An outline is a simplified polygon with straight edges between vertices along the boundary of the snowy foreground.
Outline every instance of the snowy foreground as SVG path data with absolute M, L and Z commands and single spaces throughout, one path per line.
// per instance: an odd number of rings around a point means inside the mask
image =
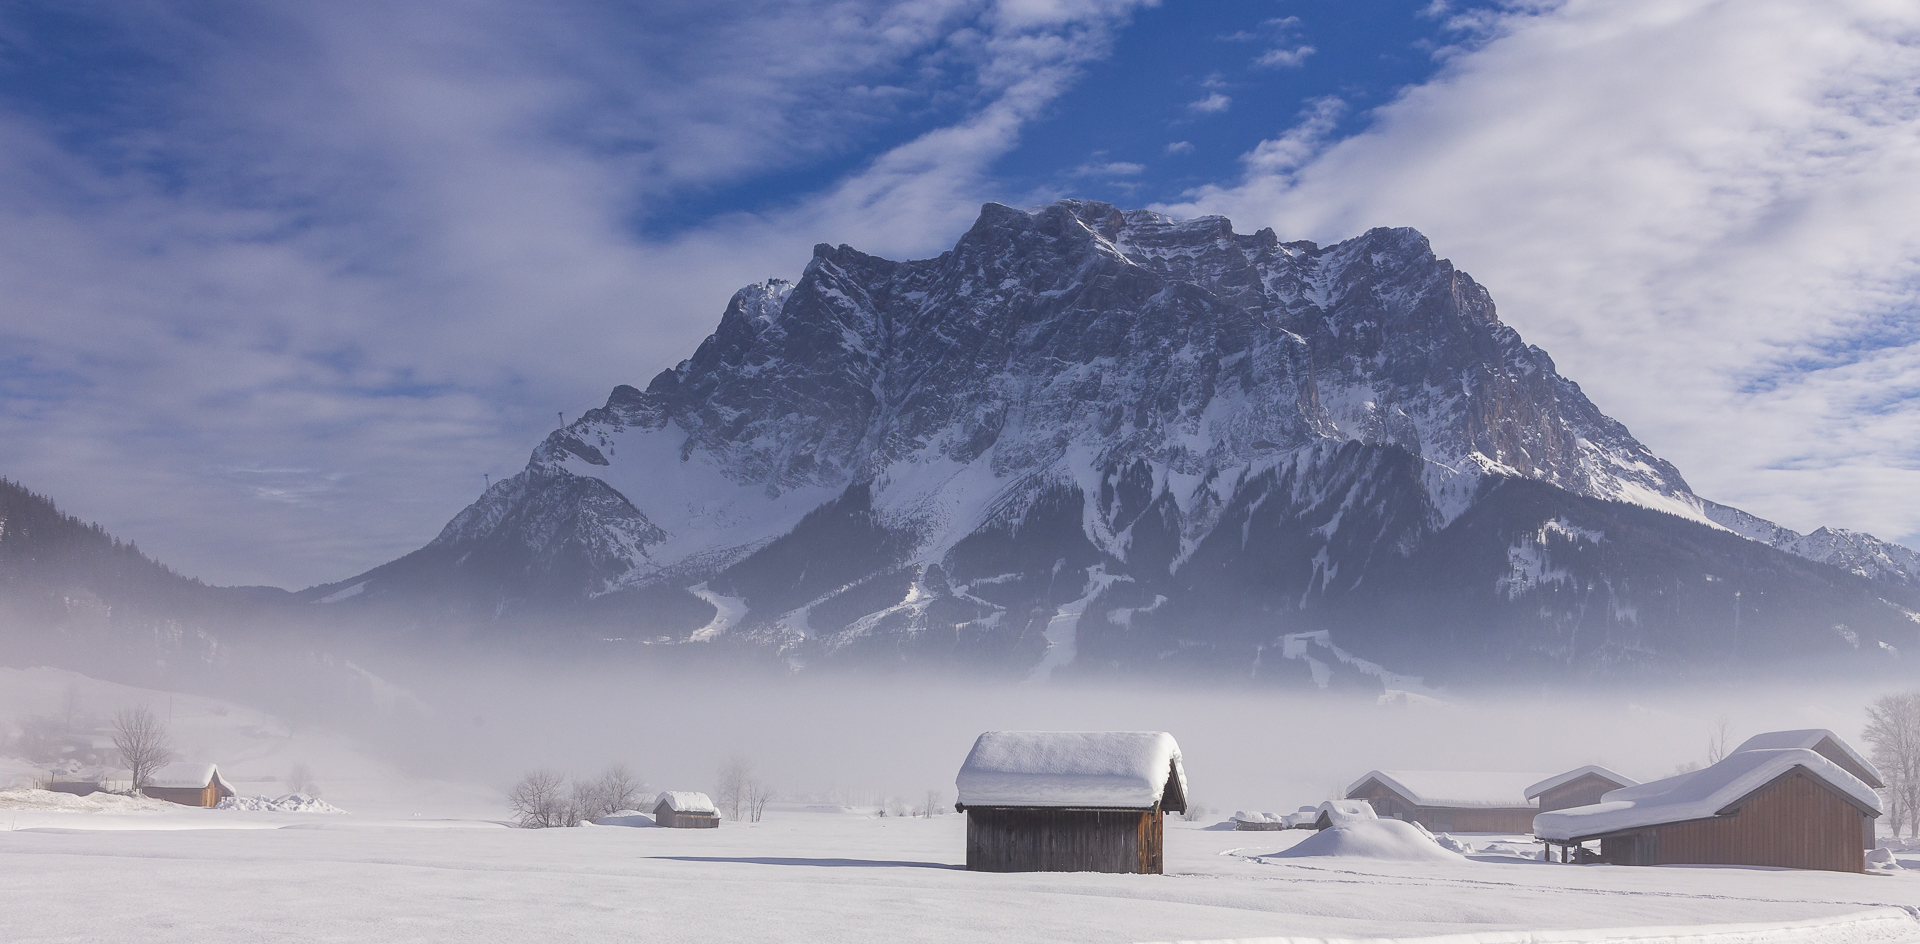
M 764 823 L 698 831 L 608 826 L 532 831 L 471 819 L 405 813 L 403 805 L 370 814 L 324 815 L 236 810 L 0 811 L 0 939 L 9 942 L 138 940 L 212 943 L 270 941 L 851 941 L 1114 942 L 1275 938 L 1406 938 L 1475 933 L 1448 944 L 1621 940 L 1770 944 L 1920 940 L 1920 873 L 1863 876 L 1753 869 L 1556 866 L 1498 853 L 1504 846 L 1471 836 L 1485 853 L 1420 862 L 1378 859 L 1354 849 L 1338 855 L 1272 856 L 1313 835 L 1306 832 L 1238 832 L 1170 822 L 1167 876 L 970 873 L 962 870 L 964 818 L 954 814 L 925 819 L 873 818 L 855 813 L 771 808 Z

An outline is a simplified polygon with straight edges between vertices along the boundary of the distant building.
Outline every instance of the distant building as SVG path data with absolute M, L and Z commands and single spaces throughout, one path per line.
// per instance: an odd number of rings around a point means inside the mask
M 212 808 L 222 799 L 234 796 L 234 792 L 221 776 L 213 763 L 176 762 L 159 767 L 151 773 L 142 791 L 146 796 L 188 806 Z
M 967 813 L 966 867 L 970 870 L 998 872 L 1071 871 L 1160 874 L 1164 872 L 1164 814 L 1187 810 L 1187 787 L 1180 749 L 1172 736 L 1164 732 L 987 732 L 979 737 L 957 776 L 958 810 Z
M 1524 773 L 1393 770 L 1373 770 L 1353 783 L 1346 793 L 1346 798 L 1366 800 L 1379 817 L 1419 823 L 1432 832 L 1467 832 L 1528 833 L 1538 808 L 1526 794 L 1529 785 L 1547 778 L 1543 773 Z
M 1804 748 L 1766 749 L 1742 748 L 1714 765 L 1677 776 L 1607 792 L 1599 803 L 1538 814 L 1534 834 L 1561 850 L 1561 859 L 1580 854 L 1581 843 L 1600 842 L 1599 861 L 1620 865 L 1695 864 L 1765 866 L 1863 873 L 1866 860 L 1861 836 L 1870 834 L 1880 811 L 1878 796 L 1868 784 L 1818 752 Z
M 86 796 L 99 792 L 124 791 L 128 789 L 130 772 L 123 769 L 97 766 L 89 767 L 69 766 L 50 770 L 47 778 L 46 790 L 78 796 Z
M 717 807 L 706 794 L 697 792 L 664 792 L 658 795 L 653 814 L 655 825 L 672 828 L 717 828 L 719 819 Z
M 1602 795 L 1612 790 L 1636 785 L 1640 782 L 1598 765 L 1587 765 L 1543 780 L 1528 787 L 1525 792 L 1525 797 L 1536 802 L 1538 811 L 1544 812 L 1598 803 Z

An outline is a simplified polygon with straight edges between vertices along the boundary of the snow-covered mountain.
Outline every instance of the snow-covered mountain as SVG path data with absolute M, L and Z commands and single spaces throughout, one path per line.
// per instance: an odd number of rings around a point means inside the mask
M 494 485 L 423 550 L 345 582 L 307 591 L 310 600 L 402 603 L 461 619 L 590 610 L 654 642 L 734 641 L 777 650 L 793 665 L 820 661 L 951 662 L 1040 676 L 1151 667 L 1317 681 L 1299 639 L 1340 647 L 1341 659 L 1441 678 L 1527 668 L 1577 676 L 1676 671 L 1827 654 L 1884 660 L 1920 641 L 1920 569 L 1911 550 L 1827 529 L 1803 537 L 1694 495 L 1676 469 L 1650 452 L 1496 316 L 1490 295 L 1409 229 L 1378 229 L 1331 247 L 1236 233 L 1224 218 L 1186 220 L 1068 200 L 1028 212 L 991 203 L 953 249 L 934 259 L 897 262 L 822 244 L 798 283 L 775 280 L 741 289 L 695 355 L 638 389 L 627 385 L 538 446 L 524 472 Z

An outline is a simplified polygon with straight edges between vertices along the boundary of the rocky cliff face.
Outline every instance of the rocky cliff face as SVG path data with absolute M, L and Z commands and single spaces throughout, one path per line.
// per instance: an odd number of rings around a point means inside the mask
M 585 604 L 624 614 L 639 637 L 678 642 L 732 640 L 779 651 L 793 664 L 840 660 L 955 664 L 1034 676 L 1173 667 L 1327 685 L 1337 666 L 1385 686 L 1388 669 L 1450 677 L 1517 668 L 1586 675 L 1679 671 L 1797 654 L 1886 659 L 1920 630 L 1907 587 L 1849 563 L 1859 541 L 1767 538 L 1706 501 L 1497 318 L 1490 295 L 1409 229 L 1380 229 L 1329 247 L 1236 233 L 1225 219 L 1182 220 L 1067 200 L 1029 212 L 991 204 L 952 250 L 934 259 L 898 263 L 823 244 L 798 282 L 770 281 L 741 290 L 693 357 L 550 435 L 521 474 L 495 485 L 422 552 L 310 596 L 367 603 L 432 595 L 466 613 L 506 614 Z M 1694 625 L 1706 614 L 1738 620 L 1743 635 L 1715 635 Z

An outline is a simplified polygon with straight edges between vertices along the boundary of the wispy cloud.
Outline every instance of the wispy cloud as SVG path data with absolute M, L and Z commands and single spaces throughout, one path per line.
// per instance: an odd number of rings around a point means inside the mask
M 1297 68 L 1303 66 L 1309 56 L 1316 52 L 1315 46 L 1307 45 L 1300 45 L 1293 48 L 1273 48 L 1255 59 L 1254 63 L 1259 66 L 1271 68 Z
M 1196 114 L 1216 114 L 1225 112 L 1230 108 L 1232 101 L 1231 97 L 1219 92 L 1212 92 L 1203 98 L 1189 103 L 1186 107 L 1189 112 Z
M 1091 162 L 1077 166 L 1068 172 L 1070 176 L 1103 178 L 1122 177 L 1137 177 L 1146 170 L 1145 165 L 1131 162 L 1112 161 L 1114 162 Z
M 1861 0 L 1631 0 L 1513 8 L 1484 24 L 1474 45 L 1453 51 L 1441 75 L 1374 113 L 1371 130 L 1330 146 L 1318 145 L 1313 117 L 1248 154 L 1240 183 L 1198 189 L 1172 213 L 1225 212 L 1247 228 L 1271 223 L 1289 234 L 1334 240 L 1376 225 L 1414 225 L 1493 291 L 1505 319 L 1546 349 L 1606 410 L 1682 468 L 1697 491 L 1801 528 L 1830 523 L 1915 541 L 1920 528 L 1920 341 L 1908 327 L 1920 305 L 1920 98 L 1920 8 Z
M 1169 143 L 1165 147 L 1165 152 L 1170 155 L 1179 155 L 1193 153 L 1196 147 L 1189 141 L 1177 141 Z

